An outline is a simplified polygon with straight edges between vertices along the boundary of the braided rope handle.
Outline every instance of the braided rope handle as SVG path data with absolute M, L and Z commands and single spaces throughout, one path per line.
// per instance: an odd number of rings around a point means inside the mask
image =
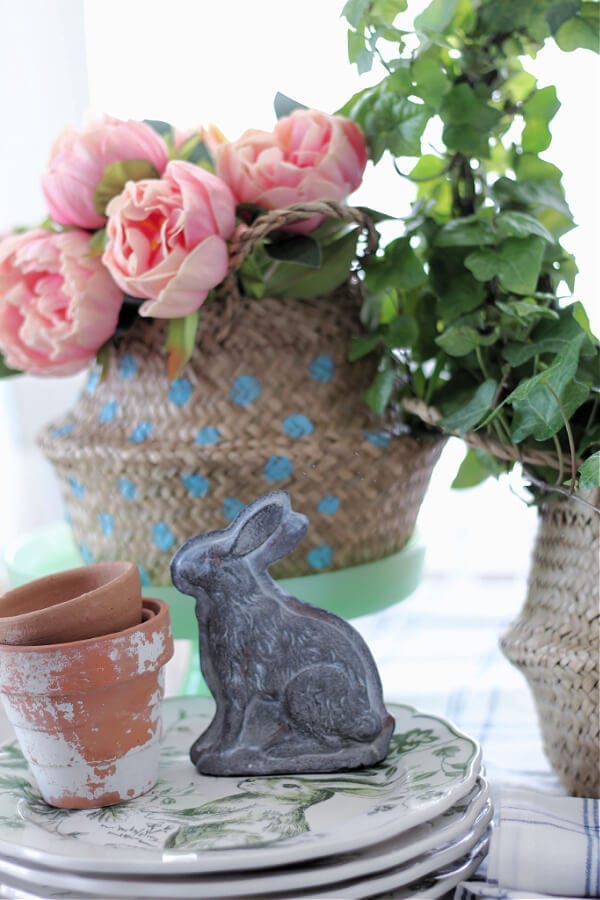
M 334 201 L 314 201 L 303 203 L 297 203 L 285 208 L 273 210 L 261 215 L 249 226 L 239 225 L 231 242 L 229 270 L 222 284 L 223 291 L 227 295 L 231 294 L 235 297 L 238 291 L 237 284 L 237 273 L 244 260 L 251 252 L 256 244 L 269 234 L 301 221 L 318 216 L 340 219 L 342 221 L 359 225 L 366 236 L 366 248 L 362 258 L 366 259 L 376 251 L 379 243 L 379 235 L 370 216 L 362 210 Z
M 528 450 L 522 451 L 517 445 L 503 444 L 496 440 L 474 432 L 461 433 L 457 430 L 452 430 L 444 432 L 459 437 L 473 449 L 481 449 L 500 459 L 552 468 L 559 472 L 561 467 L 558 458 L 555 454 L 545 451 Z M 425 423 L 433 427 L 439 427 L 439 423 L 443 416 L 439 411 L 418 400 L 404 399 L 403 406 L 406 411 L 415 415 Z

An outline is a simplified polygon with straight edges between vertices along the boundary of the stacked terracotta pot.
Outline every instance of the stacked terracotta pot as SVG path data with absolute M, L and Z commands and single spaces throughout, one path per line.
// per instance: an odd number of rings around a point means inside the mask
M 67 808 L 94 808 L 121 802 L 143 794 L 155 784 L 158 776 L 162 702 L 164 694 L 164 666 L 174 653 L 168 606 L 162 600 L 142 598 L 139 574 L 135 563 L 123 561 L 90 565 L 37 579 L 0 596 L 0 691 L 4 707 L 43 799 L 50 805 Z

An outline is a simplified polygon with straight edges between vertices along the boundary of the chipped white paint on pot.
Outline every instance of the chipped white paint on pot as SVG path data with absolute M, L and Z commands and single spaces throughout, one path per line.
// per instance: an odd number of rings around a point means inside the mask
M 68 643 L 40 646 L 0 645 L 0 690 L 4 707 L 44 799 L 51 805 L 66 808 L 88 808 L 105 806 L 138 796 L 151 788 L 157 780 L 165 664 L 174 654 L 168 604 L 153 598 L 143 598 L 143 623 L 114 634 Z

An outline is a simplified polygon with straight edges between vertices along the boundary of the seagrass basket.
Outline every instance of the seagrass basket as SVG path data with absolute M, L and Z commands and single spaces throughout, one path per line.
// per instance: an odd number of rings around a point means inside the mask
M 294 507 L 310 517 L 309 532 L 298 549 L 271 570 L 275 577 L 289 577 L 344 568 L 384 557 L 401 549 L 411 536 L 435 464 L 446 440 L 442 437 L 396 435 L 375 421 L 363 397 L 375 373 L 370 360 L 348 363 L 350 337 L 360 332 L 360 285 L 351 274 L 346 285 L 331 295 L 311 300 L 239 297 L 233 278 L 227 278 L 224 292 L 203 306 L 194 354 L 175 381 L 169 381 L 164 350 L 166 322 L 139 318 L 128 332 L 110 343 L 108 374 L 103 380 L 95 369 L 72 412 L 45 429 L 38 442 L 57 473 L 75 540 L 86 562 L 127 558 L 139 562 L 144 582 L 155 585 L 170 585 L 169 563 L 181 542 L 200 532 L 224 527 L 242 506 L 271 489 L 287 489 Z M 230 276 L 255 240 L 294 216 L 314 214 L 317 203 L 295 210 L 266 214 L 244 233 Z M 327 212 L 370 227 L 362 212 L 327 203 Z
M 525 604 L 520 614 L 501 638 L 501 647 L 505 655 L 525 676 L 535 700 L 545 752 L 560 780 L 570 793 L 583 797 L 600 797 L 600 598 L 599 545 L 600 517 L 596 511 L 572 499 L 554 497 L 539 507 L 538 531 L 536 536 Z M 588 499 L 598 505 L 600 497 L 600 491 L 588 494 Z
M 538 504 L 538 521 L 528 578 L 526 599 L 520 614 L 500 639 L 500 647 L 507 658 L 525 677 L 534 699 L 545 753 L 554 771 L 569 792 L 580 797 L 600 797 L 600 513 L 600 489 L 570 496 L 547 492 L 545 501 Z M 560 462 L 554 454 L 529 446 L 523 449 L 515 445 L 503 444 L 479 432 L 457 434 L 469 446 L 487 451 L 498 458 L 522 462 L 526 466 L 544 466 L 560 471 Z M 418 401 L 408 400 L 405 409 L 435 428 L 442 417 L 437 410 Z

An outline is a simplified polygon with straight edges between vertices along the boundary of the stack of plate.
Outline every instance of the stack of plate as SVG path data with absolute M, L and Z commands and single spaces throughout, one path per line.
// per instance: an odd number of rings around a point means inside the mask
M 382 895 L 398 898 L 438 898 L 475 872 L 487 850 L 492 811 L 478 745 L 445 720 L 402 705 L 388 705 L 397 722 L 388 757 L 375 768 L 322 775 L 215 778 L 198 775 L 188 758 L 189 747 L 210 721 L 214 708 L 212 699 L 197 697 L 167 699 L 164 706 L 164 732 L 159 783 L 149 794 L 129 802 L 97 810 L 69 811 L 47 807 L 34 787 L 16 741 L 0 747 L 0 896 L 26 898 L 237 898 L 279 900 L 295 898 L 365 898 Z

